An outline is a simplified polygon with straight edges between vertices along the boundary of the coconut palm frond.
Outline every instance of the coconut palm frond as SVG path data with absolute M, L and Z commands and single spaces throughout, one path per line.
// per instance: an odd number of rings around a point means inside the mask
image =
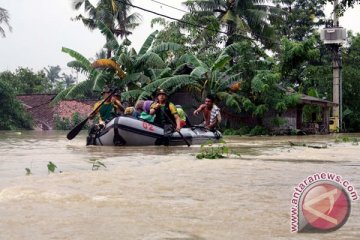
M 8 28 L 8 29 L 11 33 L 12 29 L 12 28 L 9 23 L 9 18 L 10 18 L 7 10 L 3 8 L 0 7 L 0 24 L 4 23 Z M 3 38 L 4 37 L 6 36 L 5 31 L 0 25 L 0 34 Z
M 133 13 L 129 15 L 126 18 L 127 28 L 133 29 L 132 28 L 132 26 L 138 26 L 139 24 L 142 20 L 142 16 L 138 13 Z
M 236 56 L 240 55 L 243 45 L 242 43 L 234 43 L 228 46 L 222 51 L 221 55 L 226 54 L 233 57 Z
M 188 1 L 184 2 L 185 5 L 191 8 L 203 11 L 210 11 L 218 7 L 219 7 L 219 1 L 209 0 L 186 0 Z
M 222 17 L 220 20 L 222 21 L 220 22 L 227 23 L 231 22 L 236 24 L 237 22 L 237 15 L 235 14 L 231 11 L 227 11 Z
M 91 64 L 89 60 L 79 53 L 73 50 L 68 48 L 62 47 L 62 52 L 69 54 L 70 56 L 74 58 L 81 63 L 82 63 L 85 68 L 89 71 L 91 71 Z
M 93 6 L 89 0 L 85 0 L 84 2 L 85 6 L 85 11 L 95 11 L 95 7 Z
M 76 10 L 77 10 L 81 7 L 85 0 L 74 0 L 72 3 L 72 7 Z
M 175 43 L 168 42 L 166 43 L 162 43 L 155 47 L 151 48 L 151 51 L 156 53 L 158 54 L 162 52 L 171 51 L 178 51 L 178 50 L 183 48 L 183 46 L 179 44 Z
M 155 31 L 148 36 L 141 48 L 139 52 L 139 55 L 143 55 L 144 54 L 148 51 L 152 44 L 158 32 L 157 30 Z
M 250 20 L 249 21 L 250 24 L 264 24 L 267 18 L 268 14 L 266 11 L 258 9 L 248 9 L 246 12 L 247 15 L 251 16 Z

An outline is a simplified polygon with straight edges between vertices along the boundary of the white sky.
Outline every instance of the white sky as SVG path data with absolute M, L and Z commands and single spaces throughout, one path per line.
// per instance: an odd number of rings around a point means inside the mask
M 13 28 L 12 32 L 7 31 L 6 26 L 1 26 L 6 29 L 6 38 L 0 38 L 0 71 L 9 70 L 13 71 L 18 67 L 28 67 L 34 70 L 39 70 L 50 65 L 60 65 L 63 70 L 69 71 L 66 65 L 72 58 L 66 54 L 60 51 L 63 46 L 75 50 L 88 58 L 94 57 L 106 40 L 99 31 L 90 31 L 79 21 L 71 21 L 71 18 L 83 12 L 73 10 L 71 4 L 72 0 L 0 0 L 0 7 L 7 9 L 10 15 L 10 23 Z M 132 46 L 138 50 L 148 35 L 155 30 L 150 27 L 150 20 L 158 16 L 137 9 L 133 10 L 139 13 L 144 17 L 142 23 L 129 38 L 132 42 Z M 177 18 L 181 18 L 183 12 L 166 7 L 150 0 L 134 0 L 133 4 L 153 11 Z M 355 33 L 360 32 L 359 15 L 360 6 L 357 6 L 353 9 L 349 9 L 340 20 L 340 25 L 354 31 Z M 184 9 L 181 3 L 185 0 L 156 0 L 172 6 Z M 327 13 L 331 13 L 331 7 L 329 7 Z M 95 4 L 97 0 L 91 0 Z

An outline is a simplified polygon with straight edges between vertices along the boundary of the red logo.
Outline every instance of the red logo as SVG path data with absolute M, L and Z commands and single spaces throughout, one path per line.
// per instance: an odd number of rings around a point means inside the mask
M 350 200 L 347 194 L 343 189 L 338 187 L 334 184 L 328 183 L 321 183 L 315 185 L 307 191 L 303 199 L 301 207 L 302 207 L 303 215 L 308 224 L 308 226 L 324 232 L 336 230 L 345 224 L 350 213 Z
M 143 122 L 143 128 L 150 131 L 154 131 L 154 126 L 146 122 Z

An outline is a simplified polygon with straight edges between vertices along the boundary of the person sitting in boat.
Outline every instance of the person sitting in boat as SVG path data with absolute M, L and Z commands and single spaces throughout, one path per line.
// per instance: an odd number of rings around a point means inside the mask
M 177 112 L 175 105 L 167 100 L 167 93 L 162 89 L 160 89 L 156 94 L 156 98 L 155 102 L 151 105 L 149 114 L 153 115 L 155 114 L 154 124 L 164 128 L 166 124 L 167 125 L 170 124 L 174 126 L 176 123 L 176 131 L 180 131 L 181 127 L 180 122 L 180 118 Z
M 111 93 L 112 92 L 110 88 L 109 87 L 105 87 L 102 92 L 101 95 L 102 93 L 103 100 L 101 100 L 96 103 L 95 102 L 94 109 L 95 109 L 106 99 L 108 100 L 104 102 L 104 103 L 92 117 L 92 118 L 96 116 L 97 114 L 99 117 L 99 125 L 104 125 L 108 122 L 115 117 L 120 110 L 118 109 L 124 109 L 120 101 L 116 96 L 112 96 L 111 98 L 107 99 Z
M 193 113 L 193 115 L 197 115 L 201 112 L 203 112 L 203 115 L 204 121 L 202 124 L 204 127 L 210 130 L 214 130 L 221 121 L 220 108 L 218 107 L 214 104 L 215 98 L 213 95 L 208 95 L 205 100 L 205 103 L 200 105 L 198 109 L 196 109 Z
M 143 102 L 142 109 L 139 118 L 147 122 L 152 123 L 154 122 L 155 115 L 151 115 L 150 112 L 150 108 L 154 101 L 148 100 L 147 100 Z
M 182 129 L 186 124 L 186 115 L 184 111 L 180 105 L 176 105 L 177 112 L 179 116 L 180 120 L 180 125 Z

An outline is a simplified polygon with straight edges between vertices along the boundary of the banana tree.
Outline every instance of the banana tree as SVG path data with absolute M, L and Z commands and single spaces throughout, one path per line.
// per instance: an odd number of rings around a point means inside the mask
M 217 97 L 224 105 L 237 111 L 241 111 L 240 103 L 241 99 L 240 95 L 236 92 L 240 91 L 242 80 L 242 73 L 234 71 L 234 66 L 230 67 L 230 62 L 233 57 L 227 53 L 230 49 L 226 48 L 219 56 L 214 63 L 210 66 L 200 60 L 195 56 L 191 54 L 186 54 L 180 57 L 176 63 L 180 66 L 175 70 L 178 71 L 185 67 L 192 69 L 190 76 L 195 83 L 190 85 L 188 88 L 189 91 L 193 92 L 195 96 L 199 96 L 203 99 L 209 94 L 216 95 Z
M 55 99 L 57 101 L 64 98 L 79 98 L 85 96 L 92 96 L 92 91 L 100 91 L 106 85 L 110 85 L 119 88 L 122 92 L 122 99 L 134 102 L 141 96 L 141 98 L 149 97 L 152 93 L 149 88 L 142 89 L 147 85 L 159 79 L 171 76 L 172 72 L 165 60 L 158 55 L 167 51 L 176 51 L 182 47 L 180 45 L 171 43 L 164 43 L 152 48 L 152 43 L 157 33 L 157 31 L 149 35 L 138 53 L 132 48 L 128 49 L 126 40 L 120 44 L 107 26 L 101 22 L 97 22 L 99 28 L 106 37 L 107 41 L 106 45 L 112 50 L 114 56 L 110 59 L 100 59 L 92 63 L 86 58 L 79 53 L 73 50 L 67 48 L 63 48 L 63 52 L 67 53 L 75 59 L 67 65 L 76 69 L 87 75 L 87 80 L 76 85 L 61 92 Z

